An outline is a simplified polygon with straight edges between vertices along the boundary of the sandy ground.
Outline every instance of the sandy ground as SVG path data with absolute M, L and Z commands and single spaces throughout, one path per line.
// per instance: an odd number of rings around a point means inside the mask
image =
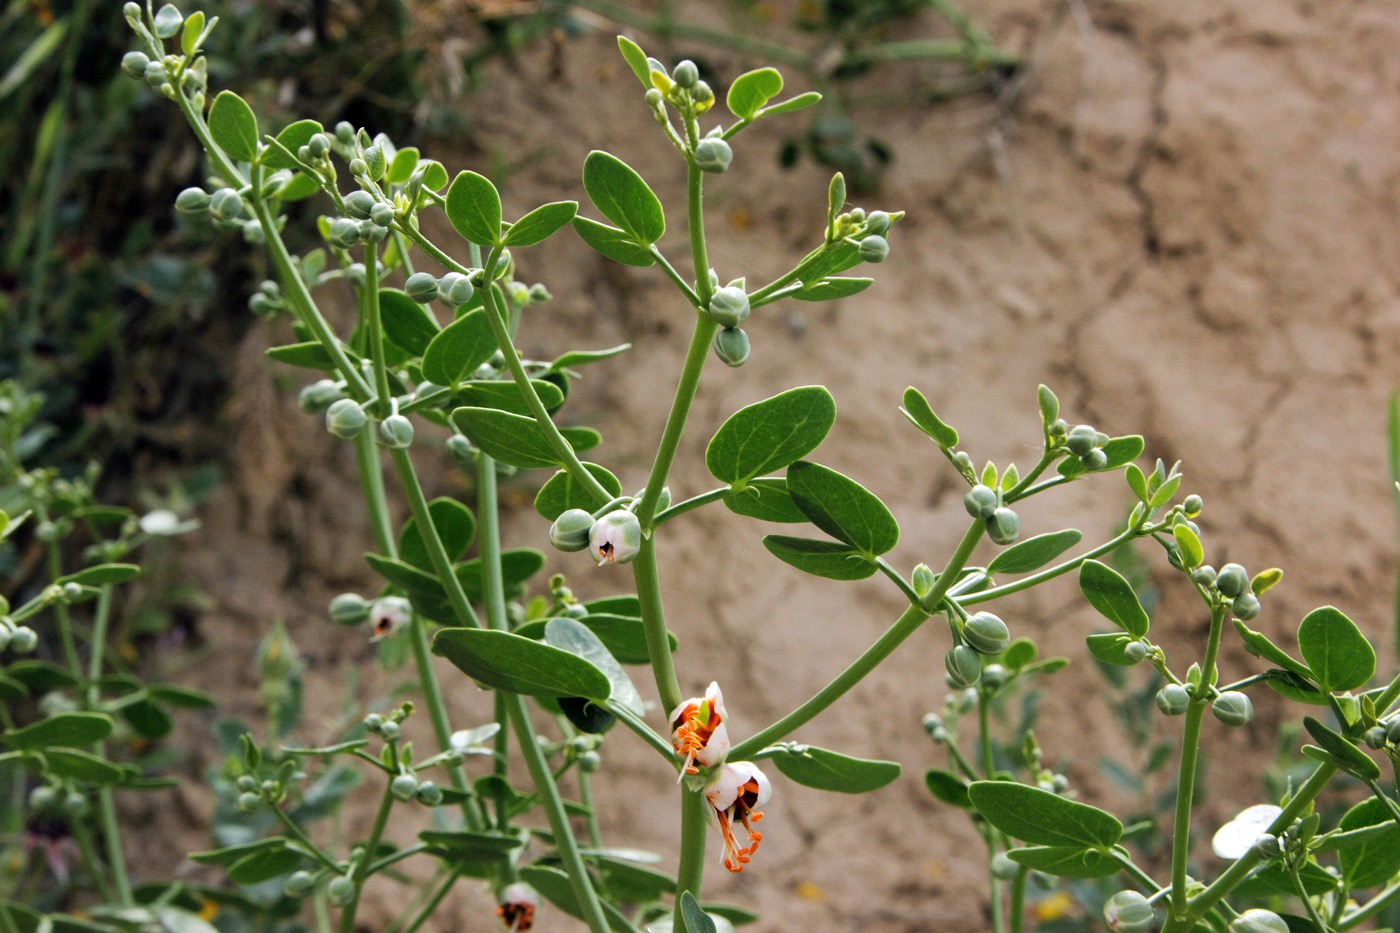
M 992 0 L 969 8 L 999 42 L 1026 52 L 1033 68 L 1008 100 L 867 114 L 898 155 L 880 193 L 852 203 L 908 212 L 869 292 L 828 306 L 775 304 L 751 319 L 752 359 L 741 370 L 709 369 L 670 484 L 677 499 L 709 489 L 703 445 L 733 409 L 799 384 L 827 383 L 839 403 L 838 424 L 814 458 L 857 478 L 890 504 L 903 530 L 894 565 L 942 564 L 964 527 L 960 484 L 936 451 L 896 410 L 907 384 L 921 388 L 979 461 L 1033 463 L 1037 441 L 1036 385 L 1057 390 L 1067 419 L 1146 437 L 1147 458 L 1182 459 L 1186 485 L 1208 503 L 1201 520 L 1208 560 L 1287 570 L 1256 624 L 1286 643 L 1306 610 L 1332 602 L 1383 643 L 1389 639 L 1396 536 L 1385 464 L 1385 409 L 1399 346 L 1396 200 L 1400 193 L 1400 7 L 1388 0 L 1186 0 L 1170 4 Z M 883 792 L 850 800 L 776 781 L 761 853 L 743 876 L 728 878 L 715 859 L 706 894 L 761 910 L 760 930 L 972 931 L 986 929 L 980 844 L 963 816 L 930 800 L 922 771 L 945 763 L 919 727 L 921 714 L 942 704 L 946 633 L 934 624 L 913 636 L 885 669 L 795 738 L 851 754 L 902 761 L 906 775 Z M 370 538 L 354 501 L 353 464 L 298 415 L 285 371 L 269 378 L 260 350 L 273 336 L 257 330 L 240 352 L 243 391 L 229 410 L 241 462 L 189 550 L 186 569 L 221 605 L 201 626 L 223 663 L 213 675 L 236 714 L 255 716 L 251 648 L 271 618 L 284 618 L 308 656 L 317 692 L 338 697 L 345 662 L 366 662 L 369 651 L 322 620 L 329 595 L 374 584 L 360 557 Z M 887 583 L 840 584 L 800 575 L 766 554 L 753 524 L 714 506 L 668 526 L 659 551 L 683 689 L 721 681 L 738 738 L 783 714 L 820 687 L 896 618 L 902 601 Z M 672 229 L 662 247 L 680 255 L 682 167 L 658 132 L 607 35 L 520 60 L 470 101 L 477 147 L 446 163 L 485 171 L 504 163 L 507 217 L 554 198 L 582 198 L 578 168 L 589 149 L 607 148 L 641 170 L 667 203 Z M 556 299 L 527 320 L 521 340 L 528 355 L 546 360 L 566 348 L 634 343 L 631 355 L 588 370 L 566 412 L 605 433 L 604 459 L 631 489 L 642 484 L 688 335 L 688 312 L 659 273 L 610 265 L 566 234 L 551 248 L 519 251 L 522 278 L 546 282 Z M 709 183 L 714 263 L 723 278 L 776 276 L 819 240 L 828 173 L 810 164 L 782 173 L 772 153 L 801 117 L 742 135 L 732 172 Z M 1123 739 L 1096 705 L 1104 687 L 1081 642 L 1097 623 L 1068 579 L 998 605 L 1012 629 L 1075 661 L 1049 684 L 1037 735 L 1087 800 L 1118 804 L 1095 767 Z M 671 774 L 625 733 L 609 741 L 599 804 L 610 843 L 672 852 L 678 826 Z M 1272 752 L 1282 706 L 1258 692 L 1256 725 L 1230 733 L 1208 719 L 1213 753 L 1201 829 L 1264 797 L 1256 773 Z M 1047 495 L 1023 511 L 1024 535 L 1076 526 L 1090 543 L 1109 535 L 1129 496 L 1120 478 L 1101 478 Z M 1176 659 L 1200 649 L 1203 612 L 1160 557 L 1148 551 L 1164 596 L 1154 629 Z M 582 555 L 552 561 L 582 595 L 626 589 L 629 574 L 596 570 Z M 544 525 L 527 505 L 533 477 L 522 479 L 507 524 L 511 542 L 543 546 Z M 487 930 L 481 899 L 464 894 L 428 928 Z M 488 715 L 480 696 L 446 672 L 462 726 Z M 1224 654 L 1227 678 L 1258 669 L 1233 643 Z M 435 494 L 462 489 L 446 470 L 431 479 Z M 719 57 L 727 79 L 754 63 Z M 572 929 L 552 912 L 540 929 Z M 367 674 L 366 696 L 389 681 Z M 380 888 L 386 912 L 399 894 Z

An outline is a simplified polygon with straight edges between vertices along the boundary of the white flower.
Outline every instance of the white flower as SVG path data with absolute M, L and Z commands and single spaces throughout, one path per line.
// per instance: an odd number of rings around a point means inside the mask
M 725 763 L 720 769 L 715 780 L 706 791 L 707 800 L 713 808 L 724 843 L 723 865 L 731 872 L 741 872 L 759 846 L 763 834 L 754 830 L 751 824 L 760 821 L 763 815 L 759 810 L 771 797 L 771 785 L 759 768 L 751 762 Z M 734 836 L 734 823 L 741 823 L 748 834 L 748 845 L 741 847 Z
M 641 542 L 641 525 L 633 513 L 624 509 L 619 509 L 608 513 L 594 523 L 589 533 L 589 546 L 592 557 L 600 565 L 607 563 L 626 563 L 631 561 L 639 551 Z
M 411 619 L 412 611 L 410 603 L 402 597 L 382 597 L 372 604 L 369 617 L 373 632 L 370 641 L 374 642 L 400 631 Z
M 723 762 L 730 748 L 723 697 L 716 682 L 711 682 L 704 696 L 684 700 L 669 716 L 672 732 L 672 743 L 677 753 L 686 756 L 678 782 L 687 774 L 699 774 L 699 767 L 710 768 Z
M 498 917 L 511 933 L 525 933 L 533 927 L 534 914 L 540 903 L 539 894 L 530 886 L 519 881 L 506 886 L 501 892 L 499 905 L 496 911 Z
M 1212 848 L 1217 858 L 1237 860 L 1250 851 L 1259 837 L 1264 834 L 1282 811 L 1280 807 L 1270 804 L 1262 804 L 1249 807 L 1237 814 L 1233 820 L 1221 827 L 1213 837 Z

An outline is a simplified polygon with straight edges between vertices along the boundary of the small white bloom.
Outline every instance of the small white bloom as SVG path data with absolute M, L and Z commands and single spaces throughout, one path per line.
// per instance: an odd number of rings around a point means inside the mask
M 410 603 L 402 597 L 382 597 L 374 602 L 371 608 L 369 618 L 373 632 L 370 641 L 374 642 L 400 631 L 411 619 L 412 611 Z
M 589 546 L 592 557 L 600 565 L 607 563 L 626 563 L 631 561 L 639 551 L 641 542 L 641 525 L 633 513 L 624 509 L 619 509 L 608 513 L 594 523 L 589 533 Z
M 1270 804 L 1262 804 L 1249 807 L 1239 813 L 1229 822 L 1220 828 L 1213 837 L 1212 848 L 1218 858 L 1233 860 L 1238 859 L 1250 851 L 1259 837 L 1265 833 L 1282 811 L 1280 807 Z
M 707 800 L 713 808 L 724 843 L 723 865 L 731 872 L 740 873 L 757 849 L 764 836 L 750 825 L 761 820 L 763 815 L 759 810 L 771 797 L 771 783 L 753 762 L 733 762 L 724 764 L 706 792 Z M 741 847 L 733 834 L 735 822 L 742 824 L 748 833 L 748 845 Z
M 535 912 L 540 903 L 540 897 L 533 887 L 520 882 L 516 882 L 506 886 L 501 892 L 500 901 L 496 914 L 511 933 L 524 933 L 532 929 Z
M 668 717 L 672 728 L 672 743 L 677 753 L 686 756 L 678 781 L 686 775 L 699 773 L 699 767 L 712 767 L 724 761 L 731 744 L 727 735 L 726 716 L 722 694 L 716 682 L 712 681 L 703 697 L 691 698 L 682 702 Z

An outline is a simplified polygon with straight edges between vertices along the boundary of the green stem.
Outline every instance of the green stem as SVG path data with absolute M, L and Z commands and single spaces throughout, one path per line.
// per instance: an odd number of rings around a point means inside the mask
M 113 893 L 102 873 L 89 826 L 81 821 L 75 821 L 71 827 L 74 840 L 77 844 L 82 862 L 96 892 L 102 900 L 109 902 L 113 899 Z M 124 906 L 130 906 L 130 902 L 124 902 Z
M 278 805 L 269 803 L 269 808 L 288 834 L 299 843 L 313 859 L 323 867 L 336 874 L 340 874 L 340 866 L 318 846 L 310 839 L 300 825 L 293 820 Z
M 1400 899 L 1400 883 L 1388 888 L 1350 914 L 1345 914 L 1343 918 L 1337 925 L 1338 931 L 1347 931 L 1379 913 L 1386 908 Z
M 655 515 L 652 522 L 653 530 L 676 517 L 713 502 L 723 500 L 731 491 L 731 487 L 723 487 L 693 497 L 671 506 Z
M 1015 581 L 965 596 L 960 596 L 957 601 L 961 605 L 970 605 L 985 602 L 1028 589 L 1080 567 L 1084 561 L 1097 558 L 1119 547 L 1143 533 L 1141 528 L 1130 528 L 1096 548 L 1063 563 Z
M 1010 891 L 1010 909 L 1009 916 L 1011 933 L 1022 933 L 1024 921 L 1025 906 L 1024 908 L 1026 884 L 1029 872 L 1028 868 L 1022 866 L 1012 881 Z
M 425 851 L 429 848 L 423 844 L 417 844 L 396 851 L 392 854 L 384 857 L 371 864 L 368 870 L 368 875 L 373 875 L 401 861 Z
M 515 729 L 518 745 L 529 769 L 536 792 L 545 811 L 563 867 L 568 874 L 572 891 L 591 933 L 609 933 L 609 926 L 584 864 L 557 786 L 554 781 L 544 754 L 537 741 L 524 698 L 517 694 L 505 693 L 510 718 Z
M 484 604 L 487 627 L 500 631 L 508 631 L 501 560 L 501 545 L 495 460 L 481 452 L 477 460 L 477 479 L 479 536 Z
M 97 789 L 98 808 L 108 862 L 119 901 L 124 907 L 135 904 L 125 863 L 112 788 L 105 785 Z M 90 652 L 86 698 L 86 708 L 96 708 L 100 698 L 96 682 L 101 677 L 111 610 L 112 585 L 108 584 L 100 588 L 95 610 Z M 92 749 L 94 754 L 105 758 L 105 742 L 96 742 Z
M 690 304 L 698 311 L 705 311 L 697 294 L 659 250 L 656 246 L 652 245 L 649 249 L 650 253 L 667 276 L 685 296 Z
M 365 284 L 361 291 L 369 340 L 372 366 L 375 382 L 376 403 L 373 407 L 376 417 L 381 420 L 389 415 L 391 398 L 384 347 L 383 332 L 379 294 L 379 257 L 377 245 L 371 244 L 365 248 Z
M 703 877 L 706 846 L 706 838 L 711 808 L 703 791 L 683 788 L 681 804 L 681 843 L 673 924 L 675 930 L 686 930 L 680 907 L 681 895 L 688 890 L 699 901 Z
M 1329 928 L 1325 921 L 1320 917 L 1312 900 L 1302 882 L 1297 865 L 1290 860 L 1285 867 L 1296 894 L 1303 904 L 1310 919 L 1317 928 L 1317 933 L 1329 933 Z
M 645 722 L 629 709 L 618 704 L 609 703 L 608 709 L 623 725 L 629 728 L 647 744 L 651 746 L 678 769 L 681 763 L 669 741 L 662 737 L 649 727 Z
M 590 846 L 594 848 L 601 848 L 603 844 L 603 838 L 595 807 L 590 775 L 580 767 L 575 773 L 579 788 L 580 802 L 588 813 L 586 821 Z
M 362 493 L 367 506 L 377 548 L 382 555 L 391 558 L 397 558 L 397 544 L 394 535 L 387 500 L 378 448 L 373 431 L 363 430 L 355 437 L 355 452 Z
M 653 521 L 657 504 L 676 454 L 710 349 L 710 345 L 719 326 L 708 314 L 698 313 L 694 330 L 664 429 L 642 498 L 634 510 L 645 534 L 649 536 L 655 526 Z
M 399 933 L 416 933 L 434 913 L 461 875 L 461 868 L 454 868 L 447 876 L 432 897 L 423 907 L 411 923 Z
M 339 933 L 355 933 L 355 918 L 363 886 L 369 875 L 368 869 L 377 850 L 395 800 L 391 794 L 391 781 L 386 784 L 374 822 L 361 854 L 352 867 L 350 878 L 354 886 L 354 896 L 341 912 L 339 924 Z
M 661 703 L 663 715 L 668 715 L 683 702 L 674 664 L 661 596 L 654 536 L 644 536 L 637 554 L 632 563 L 635 587 L 640 607 L 649 658 Z

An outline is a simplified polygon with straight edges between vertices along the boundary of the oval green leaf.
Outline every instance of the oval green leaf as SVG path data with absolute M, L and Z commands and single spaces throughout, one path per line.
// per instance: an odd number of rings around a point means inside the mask
M 1188 569 L 1193 569 L 1201 565 L 1204 559 L 1203 547 L 1199 539 L 1189 526 L 1183 523 L 1174 526 L 1172 530 L 1178 549 L 1182 566 Z
M 1379 766 L 1354 744 L 1313 717 L 1304 716 L 1304 725 L 1310 735 L 1317 744 L 1330 755 L 1341 769 L 1363 781 L 1374 781 L 1380 778 L 1381 772 Z
M 929 769 L 925 775 L 925 785 L 935 798 L 945 803 L 964 809 L 972 809 L 972 804 L 967 791 L 967 783 L 961 778 L 949 771 L 938 769 Z
M 468 507 L 462 503 L 449 497 L 441 497 L 429 503 L 428 507 L 432 522 L 450 562 L 460 559 L 472 542 L 476 529 L 476 521 Z M 399 559 L 428 573 L 435 573 L 427 546 L 418 531 L 416 519 L 410 518 L 402 528 L 399 538 Z
M 1344 613 L 1328 605 L 1312 611 L 1301 621 L 1297 634 L 1300 652 L 1324 693 L 1358 689 L 1374 675 L 1376 659 L 1374 650 L 1357 627 Z
M 283 847 L 270 849 L 248 855 L 228 867 L 227 871 L 230 879 L 239 884 L 248 885 L 259 884 L 295 870 L 304 858 L 301 854 L 291 849 Z
M 521 415 L 531 415 L 533 411 L 514 381 L 496 380 L 482 380 L 463 383 L 454 398 L 459 405 L 481 408 L 492 408 Z M 530 384 L 547 412 L 555 411 L 562 406 L 564 399 L 563 391 L 554 383 L 539 379 L 531 379 Z
M 660 201 L 637 172 L 611 154 L 595 150 L 585 160 L 583 168 L 583 182 L 585 190 L 593 203 L 607 219 L 627 233 L 634 243 L 640 246 L 647 246 L 659 240 L 665 231 L 664 212 Z
M 600 703 L 611 696 L 611 683 L 607 675 L 592 663 L 573 653 L 508 632 L 478 629 L 457 628 L 440 630 L 433 639 L 432 648 L 434 653 L 447 659 L 470 677 L 490 687 L 524 695 L 550 697 L 580 697 Z
M 1035 846 L 1007 850 L 1007 856 L 1019 864 L 1060 877 L 1088 879 L 1107 877 L 1123 869 L 1122 863 L 1111 854 L 1099 849 L 1074 846 Z
M 802 785 L 820 790 L 855 794 L 873 791 L 892 783 L 903 770 L 898 762 L 861 759 L 810 746 L 785 746 L 783 750 L 771 756 L 771 760 L 784 776 Z
M 531 548 L 515 548 L 502 551 L 500 557 L 500 569 L 507 592 L 513 587 L 519 585 L 543 569 L 547 559 L 542 552 Z M 455 574 L 467 598 L 473 602 L 484 602 L 484 591 L 481 558 L 474 558 L 456 565 Z
M 1129 660 L 1126 656 L 1125 651 L 1126 645 L 1130 642 L 1121 633 L 1095 633 L 1086 637 L 1086 644 L 1092 656 L 1105 664 L 1127 667 L 1133 666 L 1141 662 Z
M 199 864 L 229 866 L 252 854 L 269 851 L 285 849 L 287 840 L 283 837 L 278 836 L 246 843 L 237 844 L 213 850 L 191 853 L 187 858 Z
M 207 122 L 210 133 L 216 144 L 228 155 L 238 161 L 251 162 L 256 158 L 259 135 L 256 118 L 248 104 L 232 91 L 224 90 L 216 98 L 208 114 Z
M 386 288 L 379 291 L 381 321 L 385 336 L 406 353 L 414 357 L 422 355 L 441 330 L 437 320 L 428 308 L 414 301 L 400 290 Z
M 519 837 L 505 834 L 463 831 L 429 831 L 421 831 L 417 837 L 428 847 L 429 853 L 451 862 L 482 863 L 505 863 L 509 853 L 521 847 L 523 843 Z
M 400 560 L 389 558 L 371 552 L 364 555 L 369 566 L 393 585 L 398 587 L 411 595 L 439 601 L 446 599 L 446 594 L 438 580 L 433 574 Z
M 714 921 L 699 904 L 691 891 L 687 890 L 682 893 L 680 901 L 682 917 L 687 933 L 717 933 L 717 926 Z
M 1083 538 L 1080 531 L 1072 529 L 1039 535 L 1020 542 L 999 553 L 988 566 L 988 573 L 1026 573 L 1042 567 L 1079 542 Z
M 42 749 L 53 746 L 74 747 L 84 747 L 107 738 L 111 733 L 114 725 L 113 720 L 106 714 L 78 712 L 65 712 L 39 721 L 22 728 L 8 731 L 0 738 L 8 747 L 18 750 Z
M 814 105 L 822 100 L 822 95 L 814 91 L 810 91 L 795 96 L 779 103 L 763 108 L 758 116 L 774 115 L 799 111 Z
M 600 638 L 580 620 L 564 617 L 549 619 L 544 628 L 544 640 L 546 644 L 584 659 L 604 674 L 610 682 L 611 696 L 609 703 L 624 707 L 639 716 L 645 715 L 645 709 L 637 690 L 617 659 Z
M 776 557 L 801 571 L 834 580 L 859 580 L 873 575 L 879 568 L 855 548 L 836 542 L 777 535 L 768 535 L 763 538 L 763 545 Z
M 581 920 L 583 915 L 568 875 L 557 868 L 536 863 L 519 869 L 520 879 L 535 889 L 546 900 L 563 912 Z M 603 901 L 601 905 L 609 927 L 616 933 L 636 933 L 635 927 L 610 903 Z
M 1122 836 L 1123 826 L 1119 820 L 1107 812 L 1083 803 L 1069 800 L 1038 788 L 1010 781 L 977 781 L 968 786 L 969 796 L 977 810 L 995 827 L 1008 835 L 1031 845 L 1073 847 L 1106 847 L 1116 844 Z
M 640 665 L 649 663 L 650 659 L 646 641 L 644 623 L 638 618 L 591 611 L 590 614 L 577 620 L 597 637 L 612 656 L 620 663 L 626 665 Z M 540 619 L 528 622 L 515 629 L 517 634 L 534 639 L 543 638 L 546 624 L 549 620 Z M 678 640 L 674 633 L 667 631 L 670 649 L 674 653 L 678 646 Z
M 542 205 L 527 214 L 510 227 L 504 239 L 504 244 L 509 247 L 526 246 L 537 244 L 550 236 L 573 219 L 577 211 L 577 201 L 560 201 Z
M 1345 832 L 1373 826 L 1382 827 L 1377 833 L 1354 845 L 1340 849 L 1338 855 L 1344 881 L 1349 888 L 1362 889 L 1380 886 L 1388 883 L 1400 869 L 1400 828 L 1383 802 L 1373 797 L 1360 802 L 1343 815 L 1339 823 L 1339 829 Z
M 313 135 L 323 131 L 321 124 L 314 120 L 305 119 L 290 124 L 277 134 L 276 139 L 283 149 L 271 146 L 261 162 L 263 166 L 272 170 L 297 168 L 298 164 L 284 155 L 282 150 L 295 155 L 301 147 L 307 144 Z
M 555 467 L 562 465 L 560 457 L 533 418 L 513 414 L 496 409 L 464 407 L 452 411 L 452 421 L 470 441 L 488 455 L 504 463 L 524 469 Z
M 453 180 L 446 197 L 445 211 L 454 229 L 468 241 L 483 246 L 496 246 L 501 244 L 501 204 L 499 194 L 492 183 L 484 177 L 474 172 L 463 171 Z
M 829 468 L 806 461 L 796 461 L 787 470 L 788 491 L 797 507 L 820 529 L 871 558 L 886 553 L 897 544 L 899 533 L 897 521 L 880 499 L 853 480 Z
M 487 312 L 484 308 L 477 308 L 457 319 L 430 339 L 423 352 L 423 377 L 438 385 L 454 387 L 489 359 L 499 349 Z
M 915 387 L 908 387 L 905 391 L 901 410 L 908 420 L 931 438 L 944 450 L 949 450 L 957 445 L 959 437 L 957 431 L 942 421 L 934 412 L 924 396 Z
M 778 523 L 804 523 L 808 519 L 796 506 L 787 490 L 787 480 L 782 477 L 764 477 L 754 479 L 741 489 L 731 491 L 722 499 L 730 511 L 743 516 Z
M 710 440 L 706 450 L 706 465 L 715 478 L 736 488 L 741 487 L 759 475 L 788 466 L 816 448 L 834 425 L 836 410 L 834 399 L 824 386 L 806 386 L 792 389 L 739 410 L 729 417 Z
M 272 359 L 289 365 L 331 373 L 336 367 L 330 355 L 318 341 L 308 341 L 300 343 L 270 348 L 264 354 Z M 347 354 L 353 361 L 356 357 L 354 353 L 346 347 Z
M 93 566 L 73 574 L 58 578 L 54 581 L 60 585 L 72 582 L 87 586 L 99 586 L 123 583 L 139 575 L 140 566 L 132 564 L 113 563 Z
M 653 265 L 656 260 L 648 248 L 635 243 L 624 230 L 586 218 L 575 216 L 571 222 L 576 232 L 585 243 L 601 255 L 620 263 L 636 267 L 645 267 Z
M 1101 614 L 1136 638 L 1141 638 L 1148 632 L 1149 619 L 1131 586 L 1124 577 L 1101 562 L 1089 560 L 1081 564 L 1079 576 L 1080 589 L 1091 605 Z
M 751 121 L 768 100 L 780 93 L 783 87 L 782 75 L 776 69 L 766 67 L 742 74 L 733 82 L 726 96 L 726 102 L 730 111 L 742 120 Z
M 552 522 L 568 509 L 575 508 L 591 511 L 603 504 L 595 501 L 591 493 L 582 487 L 568 470 L 560 470 L 541 487 L 534 501 L 535 510 L 544 518 Z M 584 462 L 583 467 L 614 497 L 621 494 L 621 482 L 607 469 L 597 464 Z
M 96 755 L 76 749 L 49 748 L 44 753 L 47 773 L 68 779 L 82 781 L 103 786 L 108 786 L 121 783 L 126 776 L 126 770 Z

